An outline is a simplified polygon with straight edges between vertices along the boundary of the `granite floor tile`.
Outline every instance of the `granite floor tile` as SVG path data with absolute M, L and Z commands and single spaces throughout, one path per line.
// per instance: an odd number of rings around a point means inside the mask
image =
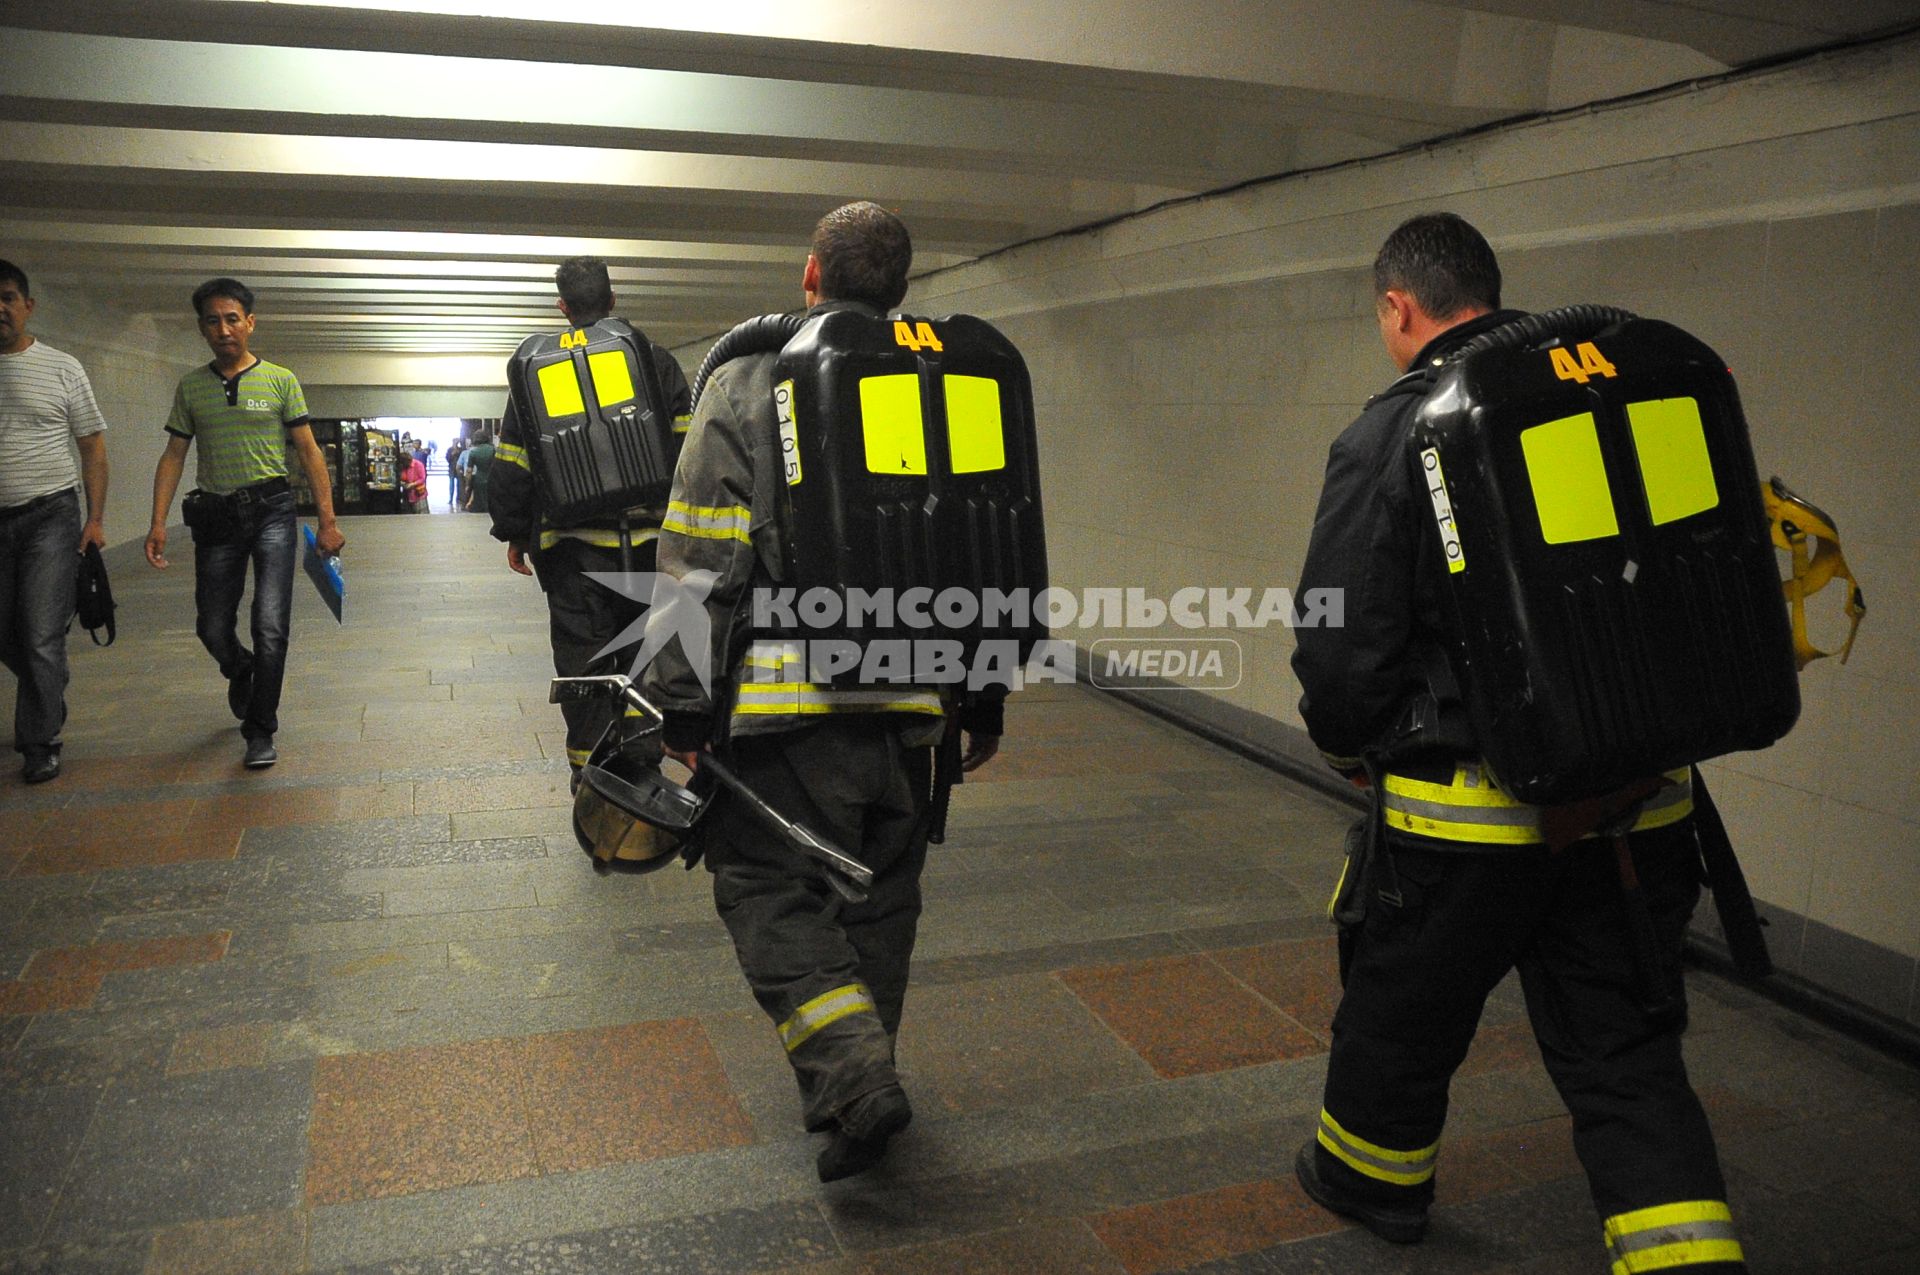
M 197 964 L 218 961 L 224 957 L 231 937 L 230 931 L 222 930 L 168 939 L 108 942 L 87 946 L 48 950 L 37 953 L 22 974 L 22 979 L 73 979 L 98 976 L 113 972 L 147 969 L 170 965 Z
M 157 1077 L 163 1069 L 169 1045 L 165 1036 L 140 1036 L 124 1033 L 104 1037 L 71 1044 L 37 1045 L 30 1042 L 0 1054 L 0 1092 L 60 1087 L 98 1088 L 112 1084 L 138 1083 Z
M 1330 1042 L 1332 1018 L 1341 998 L 1336 939 L 1328 937 L 1279 942 L 1212 952 L 1214 961 L 1270 1004 L 1306 1028 L 1321 1042 Z
M 523 1087 L 510 1043 L 495 1040 L 468 1042 L 382 1054 L 353 1054 L 320 1058 L 315 1066 L 306 1199 L 316 1205 L 427 1191 L 534 1174 L 538 1166 Z
M 306 1213 L 298 1209 L 185 1223 L 162 1229 L 156 1233 L 144 1275 L 295 1275 L 306 1270 Z
M 1057 975 L 1123 1040 L 1136 1050 L 1162 1077 L 1171 1078 L 1303 1056 L 1322 1050 L 1322 1043 L 1298 1023 L 1260 999 L 1211 960 L 1198 956 L 1181 956 L 1123 965 L 1071 969 Z
M 818 1209 L 803 1204 L 775 1204 L 760 1208 L 727 1210 L 644 1225 L 623 1226 L 508 1244 L 464 1248 L 455 1252 L 344 1268 L 333 1275 L 579 1275 L 743 1275 L 813 1264 L 839 1251 Z
M 305 1135 L 312 1098 L 309 1066 L 290 1064 L 156 1079 L 144 1083 L 112 1086 L 104 1091 L 47 1231 L 52 1239 L 67 1242 L 100 1240 L 110 1235 L 210 1217 L 233 1216 L 291 1208 L 298 1203 L 305 1159 Z
M 0 1253 L 0 1275 L 143 1275 L 150 1248 L 150 1236 L 140 1235 L 114 1238 L 91 1243 L 56 1244 L 10 1253 Z
M 98 1100 L 98 1092 L 89 1089 L 55 1088 L 23 1093 L 0 1092 L 0 1181 L 0 1251 L 29 1247 L 40 1238 L 76 1155 Z
M 83 1008 L 92 1003 L 101 986 L 101 977 L 97 975 L 69 978 L 56 978 L 0 983 L 0 1016 L 15 1015 L 31 1015 Z
M 1206 1192 L 1111 1211 L 1091 1219 L 1092 1232 L 1120 1259 L 1129 1275 L 1153 1275 L 1187 1268 L 1208 1261 L 1267 1248 L 1284 1242 L 1339 1230 L 1348 1225 L 1307 1198 L 1291 1175 L 1225 1186 Z
M 1011 1230 L 900 1248 L 864 1256 L 849 1268 L 857 1275 L 979 1275 L 984 1272 L 1020 1272 L 1024 1275 L 1122 1275 L 1127 1269 L 1095 1237 L 1083 1221 L 1063 1220 Z
M 911 1072 L 915 1105 L 924 1114 L 972 1111 L 998 1106 L 1041 1102 L 1151 1081 L 1154 1072 L 1054 978 L 1038 973 L 1007 978 L 974 980 L 964 984 L 926 987 L 913 994 L 901 1030 L 900 1060 Z
M 751 1142 L 749 1120 L 728 1088 L 711 1043 L 698 1021 L 684 1019 L 524 1038 L 512 1043 L 537 1161 L 542 1172 L 570 1172 L 623 1162 L 671 1157 Z

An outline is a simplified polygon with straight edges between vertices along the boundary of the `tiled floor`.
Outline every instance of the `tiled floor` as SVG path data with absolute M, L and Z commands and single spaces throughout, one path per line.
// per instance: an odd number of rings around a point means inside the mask
M 0 778 L 0 1275 L 671 1272 L 931 1275 L 935 1272 L 1600 1272 L 1607 1269 L 1562 1110 L 1540 1068 L 1514 994 L 1502 989 L 1455 1087 L 1434 1232 L 1417 1251 L 1390 1248 L 1305 1202 L 1288 1167 L 1315 1114 L 1336 987 L 1331 940 L 1320 914 L 1346 812 L 1256 767 L 1092 693 L 1053 687 L 1014 702 L 1005 754 L 957 795 L 950 843 L 936 850 L 901 1054 L 918 1115 L 883 1172 L 822 1188 L 777 1042 L 747 995 L 699 871 L 598 878 L 572 841 L 542 602 L 474 517 L 351 520 L 347 625 L 335 626 L 301 584 L 278 767 L 247 774 L 219 681 L 192 634 L 190 569 L 158 574 L 116 552 L 121 640 L 105 651 L 77 639 L 66 775 L 41 789 Z M 1689 1063 L 1712 1112 L 1755 1271 L 1920 1271 L 1920 1076 L 1710 976 L 1697 975 Z

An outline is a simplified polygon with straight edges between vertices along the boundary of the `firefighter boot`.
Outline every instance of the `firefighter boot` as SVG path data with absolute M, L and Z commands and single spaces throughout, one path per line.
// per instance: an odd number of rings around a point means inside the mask
M 1397 1206 L 1362 1198 L 1327 1182 L 1319 1173 L 1315 1142 L 1310 1140 L 1299 1149 L 1295 1165 L 1296 1175 L 1305 1193 L 1324 1208 L 1355 1221 L 1378 1237 L 1397 1244 L 1413 1244 L 1423 1239 L 1428 1223 L 1428 1210 L 1423 1206 L 1410 1204 Z
M 891 1084 L 859 1097 L 835 1116 L 837 1126 L 830 1142 L 817 1158 L 817 1171 L 821 1182 L 829 1182 L 863 1172 L 879 1163 L 884 1157 L 889 1139 L 910 1123 L 912 1112 L 905 1093 L 898 1084 Z

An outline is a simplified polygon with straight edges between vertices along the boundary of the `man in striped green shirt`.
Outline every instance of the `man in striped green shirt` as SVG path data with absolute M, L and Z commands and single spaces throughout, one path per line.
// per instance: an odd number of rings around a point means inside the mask
M 189 448 L 198 442 L 197 491 L 189 494 L 189 521 L 195 541 L 195 596 L 198 634 L 228 682 L 228 700 L 247 742 L 243 764 L 258 770 L 278 760 L 273 741 L 285 668 L 294 567 L 298 552 L 295 500 L 287 476 L 287 446 L 294 448 L 314 494 L 319 551 L 335 555 L 345 543 L 332 510 L 330 477 L 312 434 L 302 387 L 291 371 L 250 354 L 249 344 L 255 325 L 252 291 L 235 279 L 219 278 L 204 283 L 192 296 L 200 328 L 213 354 L 212 361 L 181 378 L 166 426 L 170 438 L 155 473 L 153 514 L 145 552 L 153 567 L 166 569 L 167 520 Z M 254 572 L 251 651 L 237 637 L 237 614 L 250 562 Z

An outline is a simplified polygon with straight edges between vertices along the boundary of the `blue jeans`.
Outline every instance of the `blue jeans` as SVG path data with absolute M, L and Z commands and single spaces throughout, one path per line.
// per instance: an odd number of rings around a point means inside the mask
M 75 488 L 0 512 L 0 662 L 17 678 L 13 747 L 31 760 L 58 751 L 66 713 L 64 694 L 69 677 L 65 635 L 75 611 L 75 592 L 82 523 Z
M 198 636 L 229 681 L 251 673 L 252 689 L 241 731 L 247 739 L 269 738 L 278 730 L 277 709 L 282 690 L 290 625 L 291 595 L 296 557 L 297 523 L 293 493 L 286 490 L 252 503 L 239 519 L 239 536 L 210 544 L 195 536 L 195 598 Z M 254 594 L 251 615 L 252 651 L 240 644 L 236 621 L 250 561 L 254 572 Z

